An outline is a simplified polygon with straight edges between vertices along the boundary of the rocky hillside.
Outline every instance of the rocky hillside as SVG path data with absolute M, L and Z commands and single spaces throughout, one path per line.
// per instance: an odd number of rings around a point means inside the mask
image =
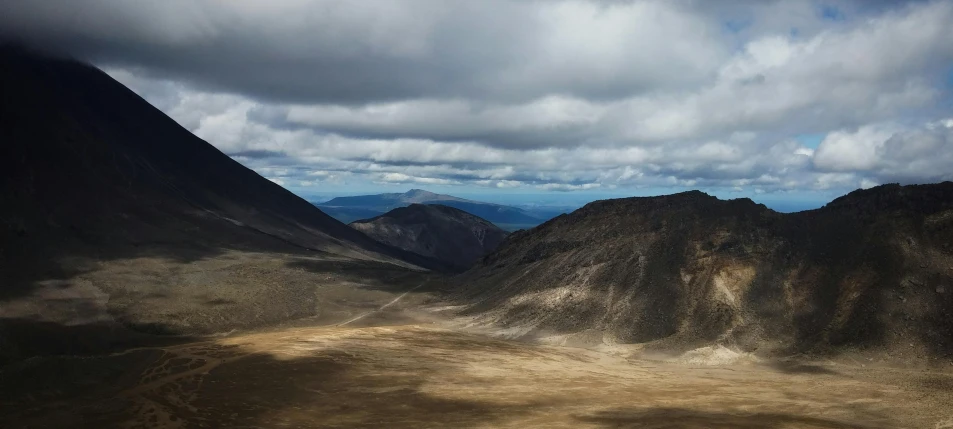
M 481 324 L 503 326 L 511 336 L 560 338 L 581 343 L 646 343 L 646 349 L 682 351 L 715 343 L 767 354 L 824 353 L 851 350 L 933 359 L 953 354 L 953 182 L 932 185 L 910 186 L 887 185 L 853 192 L 817 210 L 782 215 L 746 199 L 724 201 L 697 191 L 666 196 L 599 201 L 530 230 L 512 234 L 498 250 L 458 278 L 460 285 L 456 297 Z
M 350 226 L 383 243 L 428 257 L 440 260 L 455 268 L 462 270 L 469 268 L 479 259 L 497 247 L 506 236 L 505 232 L 488 221 L 458 209 L 441 205 L 413 204 L 407 207 L 397 208 L 383 215 L 369 219 L 352 222 Z

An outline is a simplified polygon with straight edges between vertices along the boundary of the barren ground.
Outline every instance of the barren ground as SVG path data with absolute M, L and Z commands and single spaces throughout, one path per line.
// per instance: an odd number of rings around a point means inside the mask
M 1 373 L 0 427 L 408 427 L 775 428 L 953 428 L 953 375 L 939 371 L 879 368 L 822 363 L 764 363 L 723 366 L 702 366 L 633 359 L 594 351 L 500 340 L 444 328 L 445 324 L 412 310 L 428 295 L 414 290 L 396 303 L 397 293 L 380 299 L 378 309 L 350 323 L 317 327 L 300 322 L 269 330 L 172 345 L 134 349 L 104 356 L 34 358 L 7 368 Z

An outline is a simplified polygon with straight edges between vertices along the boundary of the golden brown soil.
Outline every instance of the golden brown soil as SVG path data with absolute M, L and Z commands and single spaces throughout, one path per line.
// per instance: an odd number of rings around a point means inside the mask
M 440 328 L 433 324 L 372 327 L 293 327 L 166 347 L 134 350 L 95 358 L 52 358 L 29 361 L 3 381 L 8 394 L 0 406 L 1 427 L 371 427 L 404 428 L 435 427 L 744 428 L 953 428 L 953 376 L 943 373 L 810 364 L 739 365 L 723 367 L 703 367 L 623 358 L 587 350 L 505 341 Z

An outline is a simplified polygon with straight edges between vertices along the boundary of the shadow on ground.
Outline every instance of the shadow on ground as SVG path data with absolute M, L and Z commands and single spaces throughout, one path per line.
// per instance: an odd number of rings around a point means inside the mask
M 791 361 L 782 361 L 772 361 L 768 366 L 776 370 L 786 374 L 820 375 L 836 375 L 839 373 L 822 365 Z
M 317 274 L 330 274 L 345 281 L 358 285 L 363 289 L 399 293 L 419 284 L 425 280 L 429 280 L 417 291 L 422 292 L 441 291 L 437 287 L 441 282 L 435 280 L 444 278 L 442 274 L 416 271 L 389 264 L 373 261 L 325 260 L 304 258 L 298 258 L 286 263 L 286 267 L 293 269 L 298 269 Z
M 896 421 L 931 413 L 942 409 L 950 400 L 938 392 L 929 398 L 902 386 L 889 402 L 869 400 L 883 398 L 882 384 L 845 377 L 830 378 L 829 389 L 818 393 L 816 378 L 791 377 L 779 371 L 756 369 L 705 374 L 675 365 L 652 370 L 623 361 L 609 361 L 586 352 L 492 339 L 463 333 L 407 325 L 357 329 L 334 327 L 291 328 L 197 342 L 135 349 L 98 356 L 38 357 L 13 364 L 14 371 L 0 373 L 0 427 L 166 427 L 181 424 L 185 427 L 377 427 L 400 428 L 484 427 L 701 428 L 770 428 L 869 429 L 896 426 Z M 933 392 L 948 387 L 948 380 L 936 377 L 922 381 Z
M 19 287 L 5 290 L 9 283 L 0 287 L 0 318 L 0 365 L 33 356 L 54 355 L 83 355 L 109 353 L 126 348 L 194 340 L 197 336 L 261 328 L 305 319 L 312 324 L 332 324 L 379 307 L 396 296 L 439 275 L 409 269 L 386 263 L 348 259 L 319 252 L 271 253 L 249 252 L 227 248 L 151 247 L 131 251 L 123 257 L 116 254 L 94 256 L 66 263 L 36 261 L 36 271 L 18 269 Z
M 270 353 L 254 346 L 226 345 L 208 342 L 138 350 L 121 354 L 84 358 L 47 358 L 17 364 L 17 371 L 0 378 L 0 386 L 8 393 L 0 407 L 0 420 L 7 427 L 109 427 L 130 423 L 144 427 L 162 427 L 183 422 L 186 426 L 208 424 L 218 427 L 378 427 L 401 428 L 434 427 L 472 427 L 506 420 L 551 405 L 531 399 L 513 404 L 432 393 L 434 380 L 451 380 L 465 369 L 457 362 L 438 360 L 415 350 L 436 348 L 465 352 L 468 342 L 449 333 L 421 338 L 411 335 L 396 335 L 401 347 L 344 341 L 331 348 L 303 337 L 287 344 L 298 354 Z M 498 345 L 508 346 L 501 353 L 511 352 L 518 346 L 492 340 L 484 344 L 468 344 L 471 349 L 485 351 Z
M 740 413 L 713 412 L 681 408 L 633 408 L 631 409 L 618 409 L 603 411 L 592 415 L 576 417 L 581 422 L 595 424 L 605 428 L 686 429 L 704 428 L 711 429 L 778 429 L 792 427 L 800 427 L 820 429 L 866 429 L 875 427 L 845 423 L 833 420 L 779 413 Z

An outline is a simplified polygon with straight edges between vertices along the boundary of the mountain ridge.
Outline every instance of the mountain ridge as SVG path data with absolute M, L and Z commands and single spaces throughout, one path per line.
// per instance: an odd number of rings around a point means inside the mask
M 835 353 L 848 349 L 898 357 L 909 354 L 927 359 L 953 354 L 953 246 L 953 182 L 900 187 L 889 185 L 851 193 L 819 209 L 789 214 L 779 213 L 746 199 L 724 201 L 697 191 L 657 197 L 638 197 L 593 202 L 572 213 L 555 218 L 532 230 L 517 232 L 473 268 L 456 278 L 455 302 L 468 306 L 464 312 L 484 325 L 502 327 L 511 336 L 596 344 L 643 343 L 650 349 L 678 352 L 715 344 L 768 354 Z

